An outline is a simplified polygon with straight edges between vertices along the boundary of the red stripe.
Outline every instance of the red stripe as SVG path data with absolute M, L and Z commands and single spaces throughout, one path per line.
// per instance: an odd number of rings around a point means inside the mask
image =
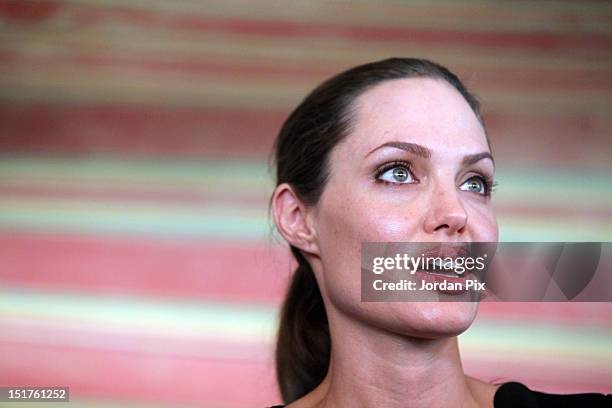
M 54 1 L 41 1 L 31 0 L 27 1 L 15 0 L 4 0 L 0 2 L 0 16 L 12 20 L 38 23 L 52 18 L 64 6 Z
M 123 295 L 210 299 L 241 302 L 277 303 L 283 295 L 293 267 L 288 249 L 275 245 L 263 243 L 253 244 L 218 244 L 193 240 L 138 240 L 126 238 L 107 239 L 81 236 L 70 236 L 34 235 L 5 233 L 0 235 L 0 278 L 3 286 L 16 286 L 40 289 Z
M 607 117 L 593 115 L 557 114 L 543 114 L 539 115 L 503 113 L 499 112 L 485 112 L 485 121 L 494 154 L 500 164 L 505 165 L 504 160 L 511 159 L 512 166 L 520 166 L 524 164 L 532 166 L 558 167 L 565 170 L 575 167 L 580 168 L 595 169 L 599 168 L 603 171 L 609 171 L 612 146 L 609 142 L 609 136 L 612 132 L 612 120 Z
M 271 152 L 274 139 L 289 112 L 240 109 L 150 107 L 88 105 L 18 105 L 0 104 L 0 151 L 19 152 L 91 153 L 140 154 L 151 156 L 175 156 L 199 158 L 205 156 L 227 157 L 231 155 L 233 160 L 243 157 L 266 158 Z M 540 165 L 567 167 L 588 165 L 592 167 L 601 166 L 607 169 L 612 153 L 608 135 L 612 134 L 612 119 L 587 115 L 508 115 L 492 112 L 484 115 L 496 158 L 502 163 L 504 157 L 512 157 L 513 163 L 536 163 Z
M 265 157 L 269 153 L 275 136 L 288 113 L 275 111 L 210 108 L 134 107 L 125 106 L 49 105 L 12 105 L 2 104 L 0 110 L 0 151 L 77 153 L 96 152 L 101 153 L 144 154 L 148 157 L 160 155 L 176 155 L 198 157 L 205 155 L 221 158 L 231 151 L 232 157 L 247 156 Z

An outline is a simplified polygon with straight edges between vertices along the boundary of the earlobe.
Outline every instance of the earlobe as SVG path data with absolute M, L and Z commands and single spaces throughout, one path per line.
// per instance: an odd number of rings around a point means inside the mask
M 307 252 L 314 253 L 318 252 L 315 240 L 315 231 L 310 221 L 307 207 L 301 200 L 289 184 L 283 183 L 276 187 L 272 197 L 272 211 L 275 223 L 279 232 L 289 244 Z

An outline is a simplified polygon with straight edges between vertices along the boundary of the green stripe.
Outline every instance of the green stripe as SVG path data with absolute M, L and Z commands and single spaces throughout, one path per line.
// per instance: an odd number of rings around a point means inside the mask
M 47 293 L 1 289 L 0 294 L 0 317 L 24 317 L 48 322 L 59 321 L 67 321 L 78 322 L 89 327 L 114 328 L 123 332 L 144 331 L 166 336 L 171 335 L 176 337 L 191 336 L 203 336 L 214 339 L 249 342 L 269 338 L 274 332 L 276 312 L 273 308 L 253 305 L 244 305 L 216 302 L 162 301 L 127 297 L 82 295 L 67 293 Z
M 0 228 L 9 229 L 43 231 L 47 230 L 59 232 L 64 231 L 70 232 L 132 234 L 136 235 L 147 234 L 167 236 L 213 237 L 239 239 L 260 239 L 271 235 L 272 228 L 268 221 L 266 209 L 237 208 L 206 206 L 189 208 L 170 205 L 152 205 L 128 203 L 118 203 L 82 202 L 67 200 L 25 200 L 4 198 L 0 200 Z
M 500 215 L 498 220 L 500 235 L 500 241 L 512 242 L 612 242 L 612 222 L 609 220 L 599 220 L 565 219 L 553 218 L 549 219 L 523 216 L 510 216 Z
M 559 170 L 547 169 L 510 169 L 497 171 L 496 180 L 499 184 L 497 190 L 493 196 L 496 203 L 511 205 L 515 203 L 528 204 L 536 208 L 550 206 L 561 208 L 589 208 L 600 204 L 605 208 L 612 211 L 612 184 L 611 169 L 603 169 L 599 171 L 583 171 L 572 169 Z
M 603 364 L 612 364 L 612 329 L 592 327 L 575 329 L 571 327 L 555 326 L 549 323 L 542 322 L 516 323 L 504 323 L 499 321 L 485 320 L 477 320 L 475 324 L 461 336 L 462 349 L 476 354 L 491 351 L 509 354 L 516 353 L 536 359 L 549 356 L 560 356 L 582 360 L 593 360 Z
M 265 163 L 260 160 L 239 159 L 225 160 L 208 158 L 199 160 L 160 160 L 133 158 L 126 160 L 98 157 L 89 157 L 85 159 L 41 156 L 24 156 L 4 154 L 0 156 L 0 180 L 11 180 L 18 179 L 26 184 L 28 180 L 37 181 L 47 181 L 51 184 L 56 180 L 69 180 L 80 181 L 86 186 L 92 183 L 99 182 L 148 186 L 165 186 L 184 187 L 190 191 L 196 186 L 201 191 L 211 187 L 223 190 L 233 191 L 246 189 L 250 192 L 268 191 L 272 185 L 272 180 Z

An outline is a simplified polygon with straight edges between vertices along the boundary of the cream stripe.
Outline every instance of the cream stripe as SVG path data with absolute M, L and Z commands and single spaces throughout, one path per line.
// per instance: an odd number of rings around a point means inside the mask
M 412 1 L 400 3 L 391 1 L 337 1 L 285 2 L 282 7 L 278 7 L 278 2 L 258 0 L 256 4 L 251 1 L 182 1 L 178 3 L 171 3 L 161 0 L 132 0 L 128 2 L 120 0 L 69 0 L 64 2 L 91 8 L 98 7 L 128 7 L 132 9 L 150 11 L 170 15 L 180 14 L 205 18 L 229 18 L 256 21 L 279 20 L 302 23 L 316 23 L 373 27 L 379 26 L 400 28 L 408 27 L 498 32 L 553 31 L 571 33 L 589 31 L 610 32 L 610 10 L 605 5 L 583 2 L 580 6 L 565 2 L 547 1 L 545 7 L 536 3 L 525 4 L 519 3 L 508 4 L 473 1 Z M 568 11 L 574 12 L 575 19 L 568 20 L 565 16 Z M 254 7 L 266 13 L 253 12 Z M 601 15 L 608 17 L 607 22 Z

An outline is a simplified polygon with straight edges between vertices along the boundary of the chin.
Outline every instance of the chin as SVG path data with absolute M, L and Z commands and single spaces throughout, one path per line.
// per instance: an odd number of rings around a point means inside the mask
M 469 328 L 474 320 L 477 313 L 478 303 L 470 302 L 402 302 L 399 306 L 399 308 L 395 308 L 394 330 L 402 334 L 410 336 L 430 339 L 457 336 Z

